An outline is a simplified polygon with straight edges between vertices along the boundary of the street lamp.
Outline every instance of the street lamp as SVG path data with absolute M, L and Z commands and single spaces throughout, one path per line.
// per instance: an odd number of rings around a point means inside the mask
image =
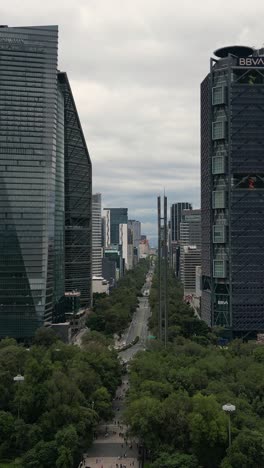
M 19 374 L 13 378 L 14 382 L 16 383 L 20 383 L 24 382 L 25 378 L 20 374 Z M 19 398 L 18 405 L 18 420 L 20 416 L 20 400 Z
M 229 449 L 231 446 L 231 413 L 235 411 L 236 410 L 236 406 L 229 403 L 228 403 L 224 405 L 223 404 L 222 408 L 227 414 L 228 412 L 229 418 Z

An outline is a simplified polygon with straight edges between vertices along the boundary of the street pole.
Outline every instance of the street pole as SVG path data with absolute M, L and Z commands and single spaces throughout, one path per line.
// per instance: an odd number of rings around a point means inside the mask
M 231 446 L 231 414 L 229 411 L 229 449 Z
M 159 291 L 159 338 L 162 343 L 162 284 L 161 263 L 161 199 L 159 195 L 157 199 L 158 217 L 158 271 Z
M 167 347 L 168 333 L 168 319 L 167 300 L 167 277 L 168 257 L 167 236 L 167 198 L 164 194 L 164 342 L 165 348 Z
M 229 447 L 230 449 L 232 441 L 231 440 L 231 413 L 236 411 L 236 406 L 231 404 L 232 403 L 228 403 L 224 405 L 223 404 L 222 408 L 225 413 L 228 413 L 228 418 L 229 416 L 228 423 L 228 431 Z

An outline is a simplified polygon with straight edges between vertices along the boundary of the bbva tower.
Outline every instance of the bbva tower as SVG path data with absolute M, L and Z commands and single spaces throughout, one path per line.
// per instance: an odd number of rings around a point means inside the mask
M 209 325 L 225 327 L 231 335 L 249 337 L 264 329 L 264 49 L 256 50 L 249 47 L 231 46 L 218 49 L 210 62 L 210 71 L 201 85 L 201 198 L 202 220 L 202 300 L 201 309 L 202 317 Z

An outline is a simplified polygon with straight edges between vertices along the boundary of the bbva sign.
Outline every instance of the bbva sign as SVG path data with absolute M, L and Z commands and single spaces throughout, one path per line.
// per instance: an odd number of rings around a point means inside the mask
M 238 66 L 251 67 L 264 67 L 264 57 L 242 57 L 238 58 Z

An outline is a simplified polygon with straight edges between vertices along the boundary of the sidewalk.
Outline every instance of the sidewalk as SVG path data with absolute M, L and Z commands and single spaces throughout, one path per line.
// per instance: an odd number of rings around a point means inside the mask
M 121 459 L 117 457 L 103 457 L 99 458 L 85 458 L 85 459 L 84 463 L 78 467 L 89 468 L 139 468 L 139 462 L 137 459 L 133 458 L 129 458 Z

